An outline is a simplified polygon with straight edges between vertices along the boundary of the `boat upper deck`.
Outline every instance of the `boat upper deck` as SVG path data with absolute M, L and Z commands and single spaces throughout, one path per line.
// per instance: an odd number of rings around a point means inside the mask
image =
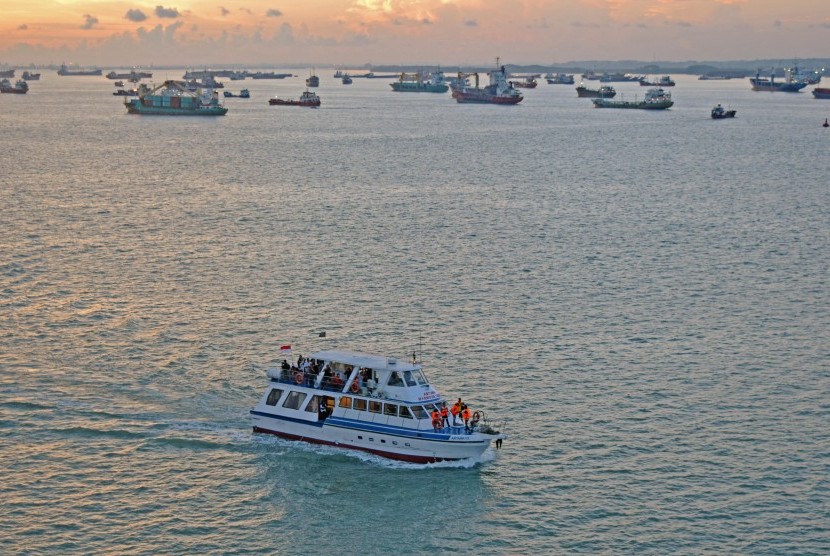
M 401 361 L 394 358 L 343 350 L 319 351 L 306 358 L 298 357 L 297 364 L 291 364 L 284 360 L 281 367 L 268 369 L 267 374 L 272 381 L 326 391 L 416 403 L 440 400 L 440 396 L 431 386 L 419 364 Z

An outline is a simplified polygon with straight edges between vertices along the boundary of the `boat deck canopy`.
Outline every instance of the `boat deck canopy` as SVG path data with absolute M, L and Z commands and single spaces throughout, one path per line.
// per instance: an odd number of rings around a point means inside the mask
M 377 370 L 384 370 L 382 369 L 404 371 L 408 370 L 412 371 L 421 369 L 421 365 L 415 365 L 410 362 L 400 360 L 394 357 L 389 357 L 346 350 L 326 350 L 313 353 L 308 356 L 313 359 L 335 362 L 339 362 L 357 367 L 369 368 Z

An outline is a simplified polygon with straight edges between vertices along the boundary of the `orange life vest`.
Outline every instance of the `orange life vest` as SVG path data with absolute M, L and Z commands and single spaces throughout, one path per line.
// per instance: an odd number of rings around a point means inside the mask
M 462 417 L 465 421 L 470 419 L 471 413 L 469 409 L 469 408 L 467 408 L 462 411 Z
M 441 408 L 441 412 L 440 412 L 442 417 L 447 417 L 448 415 L 448 410 L 445 406 Z

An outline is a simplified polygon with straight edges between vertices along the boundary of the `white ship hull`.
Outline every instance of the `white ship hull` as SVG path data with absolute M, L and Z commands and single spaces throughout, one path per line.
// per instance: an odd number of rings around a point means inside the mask
M 316 414 L 309 414 L 313 420 L 305 421 L 295 418 L 271 414 L 255 409 L 251 413 L 254 432 L 273 434 L 283 438 L 364 451 L 392 459 L 416 463 L 431 463 L 442 461 L 477 458 L 487 449 L 493 437 L 480 434 L 463 435 L 464 426 L 448 428 L 445 432 L 422 431 L 369 421 L 362 421 L 332 416 L 321 423 L 316 420 Z M 384 416 L 376 415 L 383 421 Z

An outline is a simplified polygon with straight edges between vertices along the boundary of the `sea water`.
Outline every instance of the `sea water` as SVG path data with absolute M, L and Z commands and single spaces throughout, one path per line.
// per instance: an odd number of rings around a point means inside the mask
M 0 545 L 6 554 L 306 554 L 310 553 L 407 554 L 651 553 L 808 554 L 827 552 L 830 535 L 830 302 L 828 295 L 830 216 L 828 102 L 801 94 L 753 93 L 747 80 L 703 82 L 678 75 L 671 111 L 596 110 L 569 86 L 541 84 L 518 106 L 458 105 L 448 95 L 393 93 L 386 80 L 356 80 L 349 88 L 323 74 L 320 110 L 268 106 L 269 96 L 300 97 L 303 78 L 245 82 L 252 99 L 226 98 L 227 116 L 208 118 L 130 116 L 104 78 L 43 76 L 26 95 L 0 95 Z M 479 461 L 419 466 L 252 434 L 248 413 L 267 385 L 264 369 L 278 360 L 284 343 L 296 354 L 341 347 L 406 357 L 415 350 L 434 386 L 448 399 L 462 398 L 510 434 L 500 451 L 490 449 Z M 738 110 L 735 120 L 712 121 L 708 113 L 717 102 Z M 637 84 L 618 84 L 618 98 L 643 97 Z M 184 72 L 156 71 L 156 82 Z

